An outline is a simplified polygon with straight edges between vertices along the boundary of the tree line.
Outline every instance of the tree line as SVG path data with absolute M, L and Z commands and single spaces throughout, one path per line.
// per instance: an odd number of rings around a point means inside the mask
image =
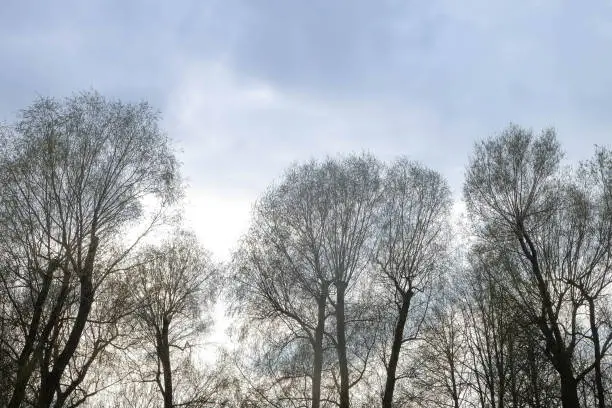
M 538 134 L 515 125 L 476 143 L 467 161 L 463 191 L 466 214 L 453 214 L 454 199 L 445 177 L 435 170 L 402 156 L 388 163 L 366 153 L 331 157 L 291 165 L 254 203 L 250 227 L 227 264 L 216 264 L 180 220 L 180 200 L 184 186 L 171 142 L 159 126 L 159 114 L 146 103 L 131 104 L 107 99 L 95 92 L 84 92 L 63 100 L 40 98 L 22 111 L 15 122 L 0 129 L 0 406 L 13 407 L 312 407 L 492 407 L 608 407 L 612 399 L 612 311 L 610 302 L 612 275 L 612 150 L 598 146 L 590 159 L 570 166 L 563 161 L 563 150 L 552 128 Z M 214 354 L 205 345 L 207 332 L 212 325 L 214 304 L 222 298 L 232 319 L 231 341 Z

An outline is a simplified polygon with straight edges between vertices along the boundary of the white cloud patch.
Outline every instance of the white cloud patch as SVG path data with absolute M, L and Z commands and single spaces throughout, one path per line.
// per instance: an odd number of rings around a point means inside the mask
M 282 176 L 282 171 L 292 163 L 325 156 L 367 151 L 386 161 L 403 154 L 447 174 L 455 188 L 462 175 L 460 169 L 470 146 L 460 142 L 479 128 L 475 123 L 443 123 L 436 113 L 424 107 L 412 106 L 391 100 L 347 100 L 288 91 L 259 80 L 239 76 L 221 63 L 196 62 L 186 65 L 165 109 L 166 127 L 179 144 L 189 187 L 187 194 L 187 218 L 206 246 L 224 260 L 247 227 L 251 206 L 268 185 Z
M 187 191 L 184 208 L 185 226 L 195 231 L 202 245 L 208 250 L 212 252 L 214 258 L 218 261 L 228 261 L 240 238 L 247 230 L 250 217 L 251 203 L 251 197 L 233 196 L 222 191 L 206 190 L 191 187 Z

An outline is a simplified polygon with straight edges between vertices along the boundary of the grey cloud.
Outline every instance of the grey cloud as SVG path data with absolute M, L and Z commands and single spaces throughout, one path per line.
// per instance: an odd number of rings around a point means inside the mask
M 7 0 L 0 14 L 0 53 L 4 56 L 0 86 L 4 95 L 0 104 L 0 117 L 5 118 L 15 110 L 29 103 L 37 93 L 44 95 L 63 96 L 80 89 L 95 88 L 109 95 L 133 100 L 146 99 L 158 106 L 164 105 L 165 95 L 173 84 L 181 57 L 197 46 L 205 50 L 226 49 L 220 40 L 224 35 L 207 35 L 194 32 L 200 25 L 207 26 L 207 19 L 214 19 L 207 10 L 205 2 L 192 1 L 176 5 L 172 2 L 122 1 L 81 1 L 67 0 L 47 2 Z
M 569 111 L 601 117 L 611 105 L 603 97 L 611 87 L 612 56 L 602 51 L 611 48 L 610 39 L 596 29 L 593 20 L 605 21 L 612 16 L 609 5 L 592 6 L 548 1 L 491 2 L 480 0 L 457 3 L 449 1 L 417 2 L 325 1 L 309 2 L 258 1 L 242 3 L 251 12 L 233 50 L 234 69 L 289 87 L 330 94 L 338 93 L 360 97 L 402 98 L 429 106 L 449 117 L 476 116 L 494 126 L 513 120 L 531 121 L 543 116 L 553 120 Z
M 239 79 L 260 81 L 288 95 L 304 95 L 308 102 L 343 118 L 331 120 L 299 110 L 307 108 L 215 106 L 213 99 L 200 115 L 208 119 L 197 123 L 201 133 L 215 133 L 232 141 L 226 147 L 247 164 L 251 144 L 290 156 L 312 148 L 311 140 L 325 135 L 350 142 L 338 142 L 338 148 L 366 148 L 377 140 L 423 152 L 468 150 L 471 140 L 493 133 L 512 121 L 536 128 L 555 124 L 571 148 L 602 141 L 603 130 L 611 126 L 609 94 L 612 90 L 612 55 L 605 52 L 612 45 L 611 8 L 603 2 L 587 6 L 553 1 L 532 1 L 436 0 L 429 2 L 386 0 L 289 1 L 281 0 L 223 0 L 163 2 L 137 1 L 75 1 L 44 2 L 7 0 L 0 15 L 0 52 L 5 57 L 0 78 L 0 119 L 8 119 L 38 94 L 61 96 L 90 86 L 114 97 L 149 100 L 169 117 L 174 101 L 169 95 L 176 92 L 193 61 L 221 62 Z M 426 130 L 429 125 L 405 125 L 401 112 L 416 107 L 436 118 L 438 135 L 418 143 L 405 133 L 415 126 Z M 337 113 L 349 100 L 367 108 Z M 204 70 L 189 75 L 212 76 L 208 81 L 216 82 L 215 73 Z M 576 141 L 575 131 L 582 128 L 581 141 Z M 360 114 L 360 120 L 346 119 L 352 114 Z M 190 138 L 188 132 L 173 137 Z

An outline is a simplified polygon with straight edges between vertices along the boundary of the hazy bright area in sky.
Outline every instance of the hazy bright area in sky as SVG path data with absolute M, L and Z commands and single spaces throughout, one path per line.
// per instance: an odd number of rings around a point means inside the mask
M 29 105 L 38 96 L 64 97 L 81 90 L 95 89 L 105 96 L 130 101 L 146 100 L 162 112 L 164 129 L 176 143 L 188 186 L 186 194 L 186 220 L 217 259 L 227 260 L 242 233 L 246 231 L 252 203 L 291 163 L 350 152 L 369 152 L 384 160 L 403 154 L 445 174 L 459 199 L 465 164 L 475 141 L 497 133 L 511 122 L 536 130 L 554 125 L 570 162 L 591 156 L 595 144 L 610 144 L 612 137 L 612 5 L 611 1 L 443 0 L 420 1 L 396 0 L 181 0 L 169 1 L 87 0 L 1 0 L 0 7 L 0 121 L 12 122 L 20 109 Z

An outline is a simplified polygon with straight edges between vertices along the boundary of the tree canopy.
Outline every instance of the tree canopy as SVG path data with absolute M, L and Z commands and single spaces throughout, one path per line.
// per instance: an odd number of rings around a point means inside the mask
M 146 103 L 122 103 L 89 91 L 61 100 L 40 97 L 0 133 L 0 407 L 202 407 L 347 408 L 361 406 L 483 408 L 608 407 L 612 401 L 612 150 L 597 146 L 592 157 L 579 163 L 565 163 L 563 148 L 552 128 L 539 133 L 514 125 L 476 143 L 466 166 L 463 197 L 467 210 L 458 223 L 452 207 L 458 202 L 444 176 L 430 167 L 402 156 L 388 162 L 366 153 L 314 159 L 290 166 L 254 203 L 250 225 L 227 264 L 215 262 L 177 215 L 184 187 L 172 142 L 159 127 L 160 115 Z M 228 343 L 215 348 L 207 343 L 216 319 L 232 318 Z

